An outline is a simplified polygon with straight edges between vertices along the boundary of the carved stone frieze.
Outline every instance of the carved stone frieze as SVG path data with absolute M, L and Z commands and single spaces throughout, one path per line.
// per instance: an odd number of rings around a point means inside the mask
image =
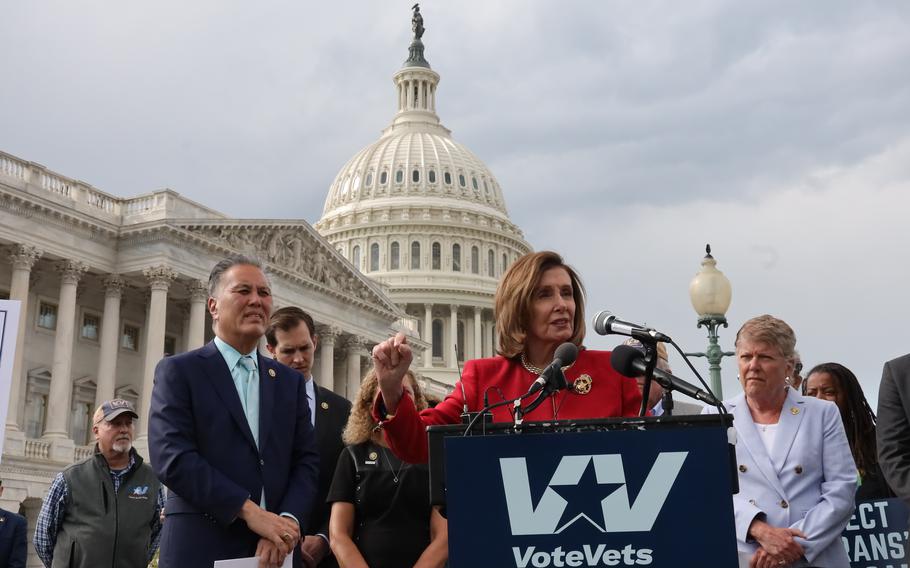
M 308 279 L 346 295 L 366 301 L 376 301 L 376 294 L 362 281 L 328 253 L 323 246 L 299 228 L 254 227 L 244 226 L 213 226 L 211 227 L 187 227 L 187 230 L 221 242 L 238 251 L 254 255 L 271 264 L 295 274 L 301 275 Z

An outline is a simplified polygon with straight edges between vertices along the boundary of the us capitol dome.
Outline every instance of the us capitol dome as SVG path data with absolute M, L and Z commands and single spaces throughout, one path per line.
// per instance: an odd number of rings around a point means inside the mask
M 436 95 L 440 77 L 424 57 L 422 17 L 416 5 L 412 22 L 414 35 L 405 64 L 394 76 L 397 113 L 378 139 L 358 152 L 340 169 L 328 192 L 323 213 L 315 228 L 356 268 L 380 284 L 393 302 L 417 320 L 419 336 L 432 345 L 412 366 L 439 395 L 448 390 L 458 377 L 458 366 L 466 359 L 492 356 L 497 348 L 493 314 L 493 297 L 499 278 L 514 260 L 532 250 L 519 227 L 510 221 L 501 188 L 491 170 L 467 147 L 453 139 L 436 114 Z

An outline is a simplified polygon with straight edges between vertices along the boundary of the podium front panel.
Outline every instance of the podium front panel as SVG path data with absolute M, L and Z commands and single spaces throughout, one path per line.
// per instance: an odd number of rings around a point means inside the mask
M 450 568 L 541 568 L 627 566 L 718 568 L 738 566 L 726 432 L 719 427 L 454 437 L 445 438 Z

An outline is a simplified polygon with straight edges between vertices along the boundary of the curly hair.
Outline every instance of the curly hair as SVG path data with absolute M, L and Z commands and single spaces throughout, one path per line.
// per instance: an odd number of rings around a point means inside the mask
M 363 379 L 359 390 L 355 398 L 350 415 L 342 436 L 344 443 L 351 445 L 358 444 L 369 441 L 378 424 L 372 416 L 372 407 L 378 391 L 378 376 L 372 368 Z M 409 380 L 413 388 L 415 405 L 418 411 L 425 410 L 428 406 L 427 400 L 419 383 L 410 369 L 405 375 L 405 379 Z
M 802 394 L 806 396 L 809 377 L 817 373 L 827 373 L 834 379 L 843 395 L 845 406 L 840 411 L 848 440 L 859 473 L 863 478 L 878 463 L 876 437 L 876 416 L 864 395 L 860 384 L 854 373 L 842 364 L 831 362 L 817 364 L 810 370 L 802 384 Z

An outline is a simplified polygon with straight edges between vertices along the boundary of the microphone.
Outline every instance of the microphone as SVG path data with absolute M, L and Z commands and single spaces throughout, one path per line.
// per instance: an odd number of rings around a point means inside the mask
M 525 396 L 526 397 L 544 388 L 550 381 L 550 377 L 553 372 L 560 370 L 561 367 L 572 364 L 576 360 L 578 353 L 578 349 L 576 345 L 570 342 L 562 343 L 556 350 L 553 361 L 547 366 L 536 380 L 532 384 Z M 565 388 L 565 384 L 560 388 Z
M 619 345 L 613 351 L 611 357 L 611 366 L 622 375 L 629 377 L 635 377 L 645 374 L 646 365 L 644 354 L 637 348 L 626 345 Z M 665 389 L 674 390 L 713 406 L 720 405 L 719 401 L 711 394 L 665 371 L 654 368 L 653 378 Z
M 661 342 L 672 343 L 672 339 L 668 336 L 645 326 L 623 321 L 616 318 L 610 311 L 604 310 L 595 315 L 593 325 L 595 332 L 601 335 L 616 334 L 632 337 L 642 341 L 652 342 L 657 341 Z

